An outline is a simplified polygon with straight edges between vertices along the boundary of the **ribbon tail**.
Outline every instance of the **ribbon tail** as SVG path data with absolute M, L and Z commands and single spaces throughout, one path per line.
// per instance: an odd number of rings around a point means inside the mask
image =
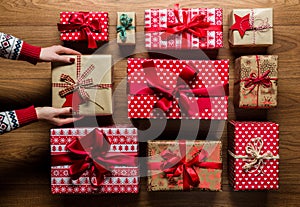
M 89 28 L 87 27 L 82 31 L 84 31 L 87 37 L 88 41 L 88 48 L 95 49 L 93 48 L 97 48 L 97 44 L 93 36 L 93 34 Z
M 168 99 L 164 97 L 162 98 L 157 102 L 156 103 L 154 107 L 159 108 L 163 110 L 165 112 L 169 111 L 169 110 L 172 106 L 172 100 L 168 100 Z

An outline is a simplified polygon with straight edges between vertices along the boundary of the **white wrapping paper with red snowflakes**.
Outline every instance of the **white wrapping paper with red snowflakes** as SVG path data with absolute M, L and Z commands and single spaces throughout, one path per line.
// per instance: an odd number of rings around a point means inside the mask
M 145 10 L 145 46 L 149 49 L 214 49 L 223 47 L 223 12 L 221 8 L 181 8 L 176 4 L 174 9 L 149 9 Z
M 51 129 L 50 147 L 51 151 L 51 192 L 54 194 L 77 194 L 110 193 L 138 193 L 139 189 L 139 174 L 137 160 L 138 149 L 137 132 L 137 128 L 125 128 L 117 127 L 115 128 L 69 128 Z
M 60 22 L 58 25 L 58 29 L 61 33 L 61 40 L 64 41 L 84 41 L 82 40 L 88 41 L 88 48 L 97 48 L 96 41 L 108 41 L 108 12 L 60 12 Z
M 228 133 L 229 133 L 228 147 L 229 157 L 229 177 L 230 183 L 236 191 L 241 190 L 274 190 L 279 188 L 279 134 L 279 125 L 271 122 L 246 122 L 230 121 Z
M 228 90 L 228 78 L 229 60 L 178 60 L 156 59 L 150 59 L 128 58 L 128 118 L 161 118 L 165 117 L 169 119 L 208 119 L 227 120 Z

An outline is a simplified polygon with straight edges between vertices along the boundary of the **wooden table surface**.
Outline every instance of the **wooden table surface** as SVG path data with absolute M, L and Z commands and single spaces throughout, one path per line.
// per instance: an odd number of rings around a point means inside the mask
M 126 117 L 127 110 L 125 85 L 126 77 L 126 56 L 139 57 L 149 57 L 143 45 L 144 10 L 148 8 L 172 8 L 174 3 L 179 3 L 183 7 L 222 7 L 224 11 L 224 47 L 216 53 L 208 52 L 209 58 L 230 59 L 230 81 L 229 120 L 237 118 L 242 119 L 266 119 L 280 124 L 280 190 L 273 192 L 233 192 L 228 183 L 227 166 L 227 146 L 226 127 L 221 128 L 221 135 L 216 138 L 223 139 L 223 169 L 222 192 L 160 192 L 150 193 L 146 191 L 146 179 L 142 178 L 141 192 L 137 195 L 102 195 L 56 196 L 50 194 L 49 131 L 52 126 L 44 122 L 37 122 L 0 136 L 0 206 L 43 206 L 73 206 L 221 206 L 300 206 L 300 166 L 300 157 L 298 152 L 300 145 L 300 108 L 299 104 L 300 92 L 299 88 L 300 72 L 299 56 L 300 52 L 300 7 L 299 0 L 232 1 L 228 0 L 218 1 L 212 0 L 196 1 L 188 0 L 170 1 L 151 0 L 138 1 L 134 0 L 120 1 L 116 0 L 56 1 L 2 0 L 0 4 L 0 31 L 19 37 L 32 44 L 44 47 L 56 44 L 61 44 L 56 24 L 59 20 L 59 11 L 109 11 L 109 33 L 111 42 L 106 47 L 101 49 L 100 53 L 113 54 L 114 60 L 114 88 L 115 114 L 112 118 L 115 123 L 129 123 Z M 247 111 L 235 110 L 232 103 L 233 71 L 234 67 L 233 60 L 239 56 L 250 54 L 275 54 L 279 56 L 279 103 L 277 108 L 267 111 Z M 40 63 L 34 66 L 27 63 L 1 59 L 0 70 L 0 87 L 2 91 L 0 95 L 1 110 L 15 109 L 33 104 L 40 106 L 51 105 L 51 67 L 49 63 Z M 254 7 L 274 7 L 274 45 L 266 49 L 230 49 L 227 41 L 228 27 L 228 15 L 233 8 L 250 8 Z M 137 18 L 137 44 L 135 48 L 120 49 L 116 44 L 116 15 L 117 11 L 135 11 Z M 202 59 L 205 55 L 199 51 L 194 53 L 188 52 L 188 58 L 195 59 Z M 174 54 L 185 58 L 186 53 L 178 53 Z M 153 54 L 153 58 L 166 56 Z M 145 151 L 145 143 L 140 148 Z M 81 51 L 87 53 L 92 51 Z

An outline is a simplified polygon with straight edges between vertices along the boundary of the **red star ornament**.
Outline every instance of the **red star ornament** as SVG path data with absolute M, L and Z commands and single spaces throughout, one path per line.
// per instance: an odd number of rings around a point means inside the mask
M 234 15 L 235 19 L 235 23 L 229 28 L 232 30 L 238 30 L 241 37 L 243 38 L 244 35 L 247 30 L 251 30 L 252 27 L 251 27 L 249 19 L 250 19 L 250 14 L 244 15 L 246 16 L 241 17 L 235 14 Z

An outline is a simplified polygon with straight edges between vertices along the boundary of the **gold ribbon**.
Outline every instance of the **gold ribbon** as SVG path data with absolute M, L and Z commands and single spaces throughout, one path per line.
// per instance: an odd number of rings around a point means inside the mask
M 270 151 L 263 153 L 261 151 L 263 147 L 264 143 L 262 138 L 261 137 L 257 137 L 255 138 L 251 138 L 250 142 L 248 142 L 245 148 L 247 155 L 243 156 L 244 155 L 235 155 L 232 151 L 228 150 L 229 155 L 236 159 L 242 159 L 246 162 L 242 167 L 246 172 L 253 173 L 258 171 L 258 175 L 261 173 L 263 173 L 262 169 L 264 164 L 263 160 L 265 159 L 269 160 L 270 159 L 279 159 L 279 155 L 274 156 L 272 152 Z

